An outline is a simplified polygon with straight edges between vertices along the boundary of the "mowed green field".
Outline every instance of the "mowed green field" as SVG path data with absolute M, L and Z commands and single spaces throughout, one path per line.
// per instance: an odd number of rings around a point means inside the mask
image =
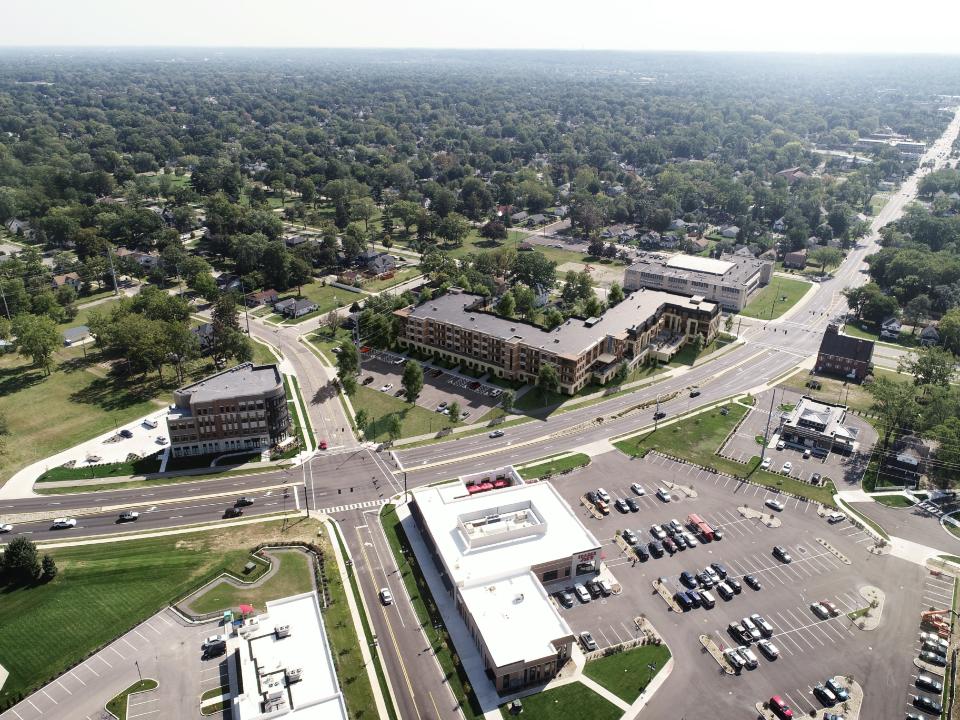
M 266 601 L 308 592 L 312 587 L 309 558 L 298 550 L 275 552 L 280 564 L 277 571 L 260 586 L 252 588 L 238 588 L 224 581 L 220 581 L 191 603 L 193 610 L 199 614 L 236 608 L 241 604 L 250 604 L 259 611 L 265 611 Z
M 6 451 L 0 455 L 0 485 L 18 469 L 108 431 L 115 427 L 162 408 L 170 400 L 154 399 L 157 395 L 152 381 L 138 385 L 123 385 L 105 377 L 106 371 L 95 366 L 61 365 L 47 378 L 18 355 L 0 355 L 0 412 L 8 421 L 10 434 L 5 440 Z M 83 357 L 79 348 L 60 353 L 60 358 Z
M 803 281 L 774 276 L 769 284 L 754 295 L 740 314 L 747 317 L 762 319 L 774 319 L 779 317 L 796 304 L 811 287 L 811 283 Z
M 285 539 L 316 541 L 317 522 L 305 521 L 282 532 L 282 522 L 273 522 L 159 538 L 83 546 L 51 551 L 61 572 L 52 583 L 25 587 L 0 587 L 0 662 L 11 674 L 0 692 L 0 706 L 18 693 L 25 693 L 71 667 L 95 649 L 123 633 L 220 572 L 229 570 L 240 578 L 250 550 L 260 541 Z
M 580 682 L 574 682 L 522 698 L 523 712 L 520 717 L 524 720 L 615 720 L 623 715 L 620 709 Z M 510 720 L 515 717 L 509 712 L 507 704 L 500 707 L 503 720 Z

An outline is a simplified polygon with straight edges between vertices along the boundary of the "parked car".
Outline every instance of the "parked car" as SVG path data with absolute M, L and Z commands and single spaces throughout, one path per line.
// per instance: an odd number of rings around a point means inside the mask
M 810 484 L 819 486 L 822 482 L 822 476 L 820 472 L 816 472 L 811 475 L 810 480 Z
M 596 492 L 598 497 L 605 502 L 610 503 L 611 499 L 609 495 L 605 489 L 601 487 L 602 488 L 598 488 Z
M 605 515 L 609 515 L 610 511 L 608 503 L 598 498 L 595 504 L 597 509 L 601 514 Z
M 718 562 L 713 562 L 710 566 L 717 575 L 722 580 L 727 578 L 728 572 L 725 566 Z
M 837 701 L 836 696 L 827 688 L 823 685 L 818 685 L 813 688 L 813 692 L 816 698 L 826 707 L 832 707 Z
M 784 563 L 788 564 L 792 562 L 792 556 L 781 546 L 774 546 L 773 551 L 772 551 L 775 558 L 776 558 Z
M 686 531 L 680 534 L 680 536 L 687 548 L 692 549 L 697 546 L 697 541 L 690 532 Z
M 663 548 L 672 555 L 677 551 L 677 546 L 675 542 L 672 538 L 668 537 L 662 541 Z
M 755 642 L 760 640 L 762 636 L 759 629 L 750 618 L 746 617 L 741 619 L 741 624 L 748 633 L 749 633 L 751 641 Z
M 638 539 L 636 534 L 632 531 L 628 529 L 624 529 L 621 533 L 621 536 L 624 541 L 625 542 L 630 545 L 636 545 Z
M 810 608 L 813 613 L 822 619 L 828 619 L 830 616 L 829 611 L 819 602 L 811 603 Z
M 202 658 L 204 660 L 222 656 L 226 651 L 226 642 L 223 640 L 208 645 L 203 649 Z
M 711 609 L 715 607 L 716 601 L 712 594 L 707 590 L 701 590 L 703 591 L 698 591 L 701 597 L 701 601 L 702 605 L 705 609 Z
M 748 646 L 742 645 L 737 648 L 738 653 L 741 655 L 747 668 L 752 670 L 758 666 L 758 660 L 756 656 Z
M 949 641 L 934 633 L 926 632 L 919 632 L 920 640 L 924 642 L 930 641 L 939 644 L 945 652 L 949 647 Z
M 169 444 L 169 440 L 164 436 L 158 436 L 155 441 L 158 445 L 165 446 Z
M 776 449 L 779 451 L 785 449 L 786 445 L 785 441 L 781 440 L 776 444 Z
M 595 578 L 591 580 L 587 581 L 585 585 L 592 599 L 600 598 L 603 594 L 601 590 L 598 582 Z
M 74 518 L 55 518 L 52 523 L 52 529 L 67 529 L 75 527 L 78 521 Z
M 826 680 L 825 685 L 836 697 L 839 702 L 844 702 L 849 700 L 849 694 L 847 690 L 834 676 Z
M 784 503 L 780 501 L 773 498 L 765 500 L 765 505 L 770 508 L 778 512 L 783 511 L 785 507 Z
M 738 580 L 734 578 L 729 577 L 723 582 L 731 589 L 735 595 L 742 593 L 742 585 Z
M 946 656 L 931 652 L 921 651 L 918 656 L 920 660 L 935 666 L 942 667 L 946 667 Z
M 726 601 L 730 601 L 733 597 L 733 593 L 731 588 L 722 582 L 717 584 L 715 588 L 716 592 Z
M 374 380 L 373 376 L 368 376 L 362 380 L 362 385 L 367 385 L 371 384 L 375 381 Z
M 602 594 L 605 598 L 611 595 L 613 591 L 612 587 L 607 579 L 601 578 L 597 581 Z
M 500 430 L 496 430 L 492 432 L 491 432 L 488 437 L 492 439 L 494 439 L 502 437 L 505 435 L 504 431 Z
M 836 617 L 840 615 L 839 609 L 831 602 L 823 599 L 820 603 L 828 612 L 831 617 Z
M 656 525 L 652 525 L 650 529 L 651 535 L 657 540 L 661 540 L 667 536 L 666 532 L 660 527 Z
M 765 457 L 761 463 L 760 468 L 764 470 L 768 470 L 772 463 L 772 457 Z
M 631 512 L 638 512 L 640 508 L 637 502 L 632 497 L 628 497 L 624 499 L 624 501 L 628 507 Z
M 724 535 L 722 527 L 718 526 L 714 528 L 714 533 L 713 533 L 715 541 L 719 541 L 723 539 Z
M 943 683 L 927 675 L 918 675 L 915 681 L 917 687 L 925 690 L 937 693 L 942 693 L 943 689 Z
M 394 397 L 401 397 L 405 394 L 405 390 L 402 388 L 398 388 L 394 393 Z
M 698 584 L 696 578 L 693 573 L 687 571 L 683 571 L 680 576 L 680 581 L 685 585 L 690 588 L 696 588 Z
M 645 546 L 641 543 L 639 543 L 634 546 L 634 550 L 638 557 L 641 562 L 646 562 L 649 558 L 649 553 Z
M 129 429 L 125 428 L 119 432 L 120 436 L 128 439 L 133 437 L 133 432 Z
M 914 706 L 923 711 L 935 715 L 939 717 L 942 712 L 942 704 L 937 700 L 928 696 L 917 695 L 914 696 L 912 701 Z
M 625 514 L 629 512 L 629 507 L 626 502 L 623 498 L 619 498 L 614 502 L 614 507 L 620 512 Z
M 728 626 L 728 632 L 739 644 L 750 643 L 751 639 L 749 632 L 740 624 L 736 622 L 731 622 Z
M 592 600 L 590 594 L 587 590 L 583 584 L 578 583 L 574 585 L 574 592 L 578 600 L 582 603 L 588 603 Z
M 773 635 L 774 629 L 771 624 L 760 615 L 755 613 L 750 616 L 751 622 L 755 625 L 762 635 L 767 638 Z
M 763 639 L 756 644 L 759 649 L 768 659 L 773 660 L 777 659 L 779 656 L 779 649 L 768 639 Z
M 739 672 L 744 667 L 744 661 L 738 652 L 735 649 L 731 648 L 724 651 L 723 655 L 735 672 Z
M 631 483 L 631 489 L 634 494 L 638 496 L 645 496 L 645 490 L 642 486 L 637 483 Z
M 589 651 L 594 651 L 598 647 L 596 642 L 589 631 L 582 631 L 579 637 L 584 650 Z
M 386 383 L 380 387 L 380 391 L 385 393 L 389 391 L 394 387 L 392 383 Z
M 560 604 L 564 607 L 569 609 L 573 607 L 575 598 L 571 592 L 567 590 L 562 590 L 554 594 Z
M 656 492 L 657 497 L 663 502 L 667 503 L 671 502 L 671 497 L 669 493 L 666 489 L 662 488 L 658 488 Z
M 118 519 L 119 522 L 132 522 L 137 520 L 139 516 L 139 511 L 133 511 L 129 510 L 123 512 L 119 514 Z
M 675 593 L 674 598 L 684 612 L 691 610 L 693 606 L 692 602 L 685 591 L 681 590 Z
M 585 497 L 589 503 L 596 505 L 599 499 L 595 491 L 588 491 L 585 495 Z
M 379 594 L 380 600 L 383 605 L 387 606 L 393 604 L 393 597 L 391 591 L 387 588 L 380 588 Z
M 716 584 L 711 576 L 701 571 L 696 577 L 699 585 L 704 588 L 708 589 L 712 588 Z
M 660 558 L 664 555 L 664 551 L 662 545 L 657 541 L 653 541 L 648 544 L 648 549 L 651 556 L 655 558 Z
M 790 475 L 792 471 L 792 462 L 788 461 L 783 464 L 780 472 L 785 475 Z
M 201 649 L 205 649 L 209 646 L 218 643 L 227 641 L 223 634 L 215 634 L 210 636 L 209 636 L 203 641 L 201 645 Z
M 768 705 L 774 714 L 775 715 L 783 720 L 791 720 L 794 716 L 793 711 L 780 696 L 774 696 L 770 698 Z
M 754 576 L 748 574 L 743 577 L 743 582 L 756 591 L 760 590 L 762 586 L 759 580 Z

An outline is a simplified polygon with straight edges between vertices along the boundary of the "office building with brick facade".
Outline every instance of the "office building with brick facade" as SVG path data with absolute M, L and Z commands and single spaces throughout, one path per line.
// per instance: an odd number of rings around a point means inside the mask
M 173 457 L 265 450 L 286 439 L 290 429 L 290 420 L 283 380 L 276 364 L 257 366 L 247 362 L 215 374 L 174 391 L 174 403 L 167 416 L 171 452 Z

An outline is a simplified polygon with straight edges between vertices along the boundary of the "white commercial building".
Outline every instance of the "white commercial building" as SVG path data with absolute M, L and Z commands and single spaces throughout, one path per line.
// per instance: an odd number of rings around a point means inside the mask
M 451 594 L 500 693 L 506 693 L 528 685 L 546 682 L 558 672 L 569 656 L 575 636 L 549 597 L 542 583 L 574 578 L 578 575 L 594 575 L 600 566 L 600 547 L 595 537 L 586 529 L 572 509 L 549 482 L 526 484 L 510 466 L 440 485 L 413 490 L 412 515 L 436 563 L 447 591 Z
M 752 292 L 769 283 L 773 273 L 773 262 L 748 256 L 727 255 L 719 259 L 681 254 L 666 257 L 658 254 L 646 254 L 641 253 L 636 262 L 625 270 L 624 289 L 630 291 L 644 288 L 691 296 L 698 296 L 720 305 L 726 310 L 739 311 L 746 305 Z
M 231 675 L 233 720 L 263 720 L 278 718 L 297 720 L 347 720 L 347 710 L 339 684 L 316 593 L 310 592 L 267 602 L 267 612 L 244 621 L 236 637 L 230 639 L 228 647 L 236 659 Z

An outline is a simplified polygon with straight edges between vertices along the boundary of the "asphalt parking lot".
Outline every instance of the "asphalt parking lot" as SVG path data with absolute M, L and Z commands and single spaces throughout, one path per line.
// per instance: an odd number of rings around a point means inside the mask
M 423 363 L 424 383 L 423 388 L 417 400 L 417 405 L 434 412 L 441 402 L 449 404 L 456 401 L 462 410 L 470 414 L 462 420 L 466 423 L 476 422 L 491 410 L 498 405 L 502 389 L 490 384 L 480 382 L 472 378 L 457 375 Z M 377 391 L 386 384 L 393 385 L 387 392 L 393 397 L 402 388 L 401 381 L 404 367 L 403 362 L 396 364 L 397 359 L 405 361 L 405 357 L 395 354 L 376 351 L 362 355 L 361 382 L 370 376 L 374 379 L 366 386 Z
M 603 546 L 604 563 L 624 590 L 621 594 L 560 610 L 576 634 L 588 629 L 602 648 L 636 635 L 634 619 L 644 613 L 665 639 L 677 661 L 673 676 L 651 701 L 651 717 L 674 715 L 692 685 L 713 703 L 710 710 L 713 717 L 747 717 L 755 703 L 778 693 L 803 714 L 822 707 L 812 694 L 813 687 L 832 675 L 852 675 L 867 691 L 862 717 L 891 717 L 890 708 L 904 705 L 904 689 L 914 681 L 913 655 L 927 572 L 917 565 L 867 552 L 871 538 L 846 521 L 833 526 L 817 513 L 817 505 L 786 497 L 781 527 L 771 528 L 740 516 L 738 505 L 757 509 L 778 493 L 650 454 L 644 459 L 631 459 L 616 451 L 593 457 L 591 465 L 555 481 L 559 489 Z M 723 564 L 733 578 L 751 574 L 761 580 L 760 592 L 746 586 L 728 602 L 717 596 L 716 608 L 673 613 L 651 584 L 661 576 L 672 590 L 678 589 L 681 571 L 699 571 L 715 561 Z M 649 526 L 677 518 L 683 525 L 691 512 L 724 529 L 724 539 L 636 564 L 614 541 L 616 531 L 628 527 L 645 541 L 651 540 Z M 712 634 L 725 648 L 736 644 L 727 632 L 728 624 L 757 612 L 775 628 L 771 640 L 781 652 L 775 661 L 759 656 L 759 668 L 727 677 L 699 643 L 699 634 Z M 621 513 L 612 508 L 610 515 L 596 520 L 578 500 L 587 491 L 602 485 L 614 499 L 631 495 L 631 482 L 639 482 L 646 490 L 637 512 Z M 872 631 L 860 630 L 846 614 L 868 605 L 859 589 L 873 585 L 887 592 L 880 627 Z M 652 494 L 663 479 L 696 490 L 696 499 L 674 491 L 671 503 L 663 503 Z M 812 602 L 830 601 L 841 611 L 837 617 L 820 618 L 810 610 Z M 774 544 L 784 546 L 793 557 L 791 564 L 783 564 L 770 554 Z M 825 539 L 852 562 L 848 566 L 815 539 Z
M 158 720 L 171 717 L 184 718 L 199 717 L 199 699 L 203 691 L 226 684 L 226 657 L 201 661 L 201 642 L 208 636 L 222 631 L 217 621 L 196 625 L 187 624 L 173 610 L 165 609 L 134 628 L 112 643 L 2 714 L 0 720 L 33 720 L 63 718 L 84 718 L 88 720 L 105 720 L 114 718 L 103 708 L 106 702 L 142 677 L 156 679 L 159 684 L 155 691 L 132 697 L 127 717 L 131 720 Z M 222 718 L 224 714 L 219 713 L 208 717 Z
M 869 451 L 876 439 L 876 433 L 869 424 L 853 414 L 848 414 L 846 423 L 860 430 L 860 448 L 867 448 L 866 453 L 859 452 L 849 456 L 833 453 L 821 458 L 814 456 L 804 459 L 802 451 L 791 447 L 778 450 L 772 441 L 767 453 L 771 459 L 770 472 L 780 472 L 785 462 L 790 462 L 792 467 L 789 473 L 792 477 L 809 482 L 813 474 L 818 473 L 822 476 L 834 480 L 838 488 L 842 488 L 841 482 L 855 476 L 858 482 L 863 468 L 868 460 Z M 780 404 L 795 405 L 802 396 L 798 393 L 776 390 L 772 417 L 768 420 L 772 390 L 758 395 L 755 405 L 721 451 L 722 455 L 740 462 L 747 462 L 753 457 L 760 455 L 761 447 L 756 438 L 766 435 L 775 441 L 781 413 Z

